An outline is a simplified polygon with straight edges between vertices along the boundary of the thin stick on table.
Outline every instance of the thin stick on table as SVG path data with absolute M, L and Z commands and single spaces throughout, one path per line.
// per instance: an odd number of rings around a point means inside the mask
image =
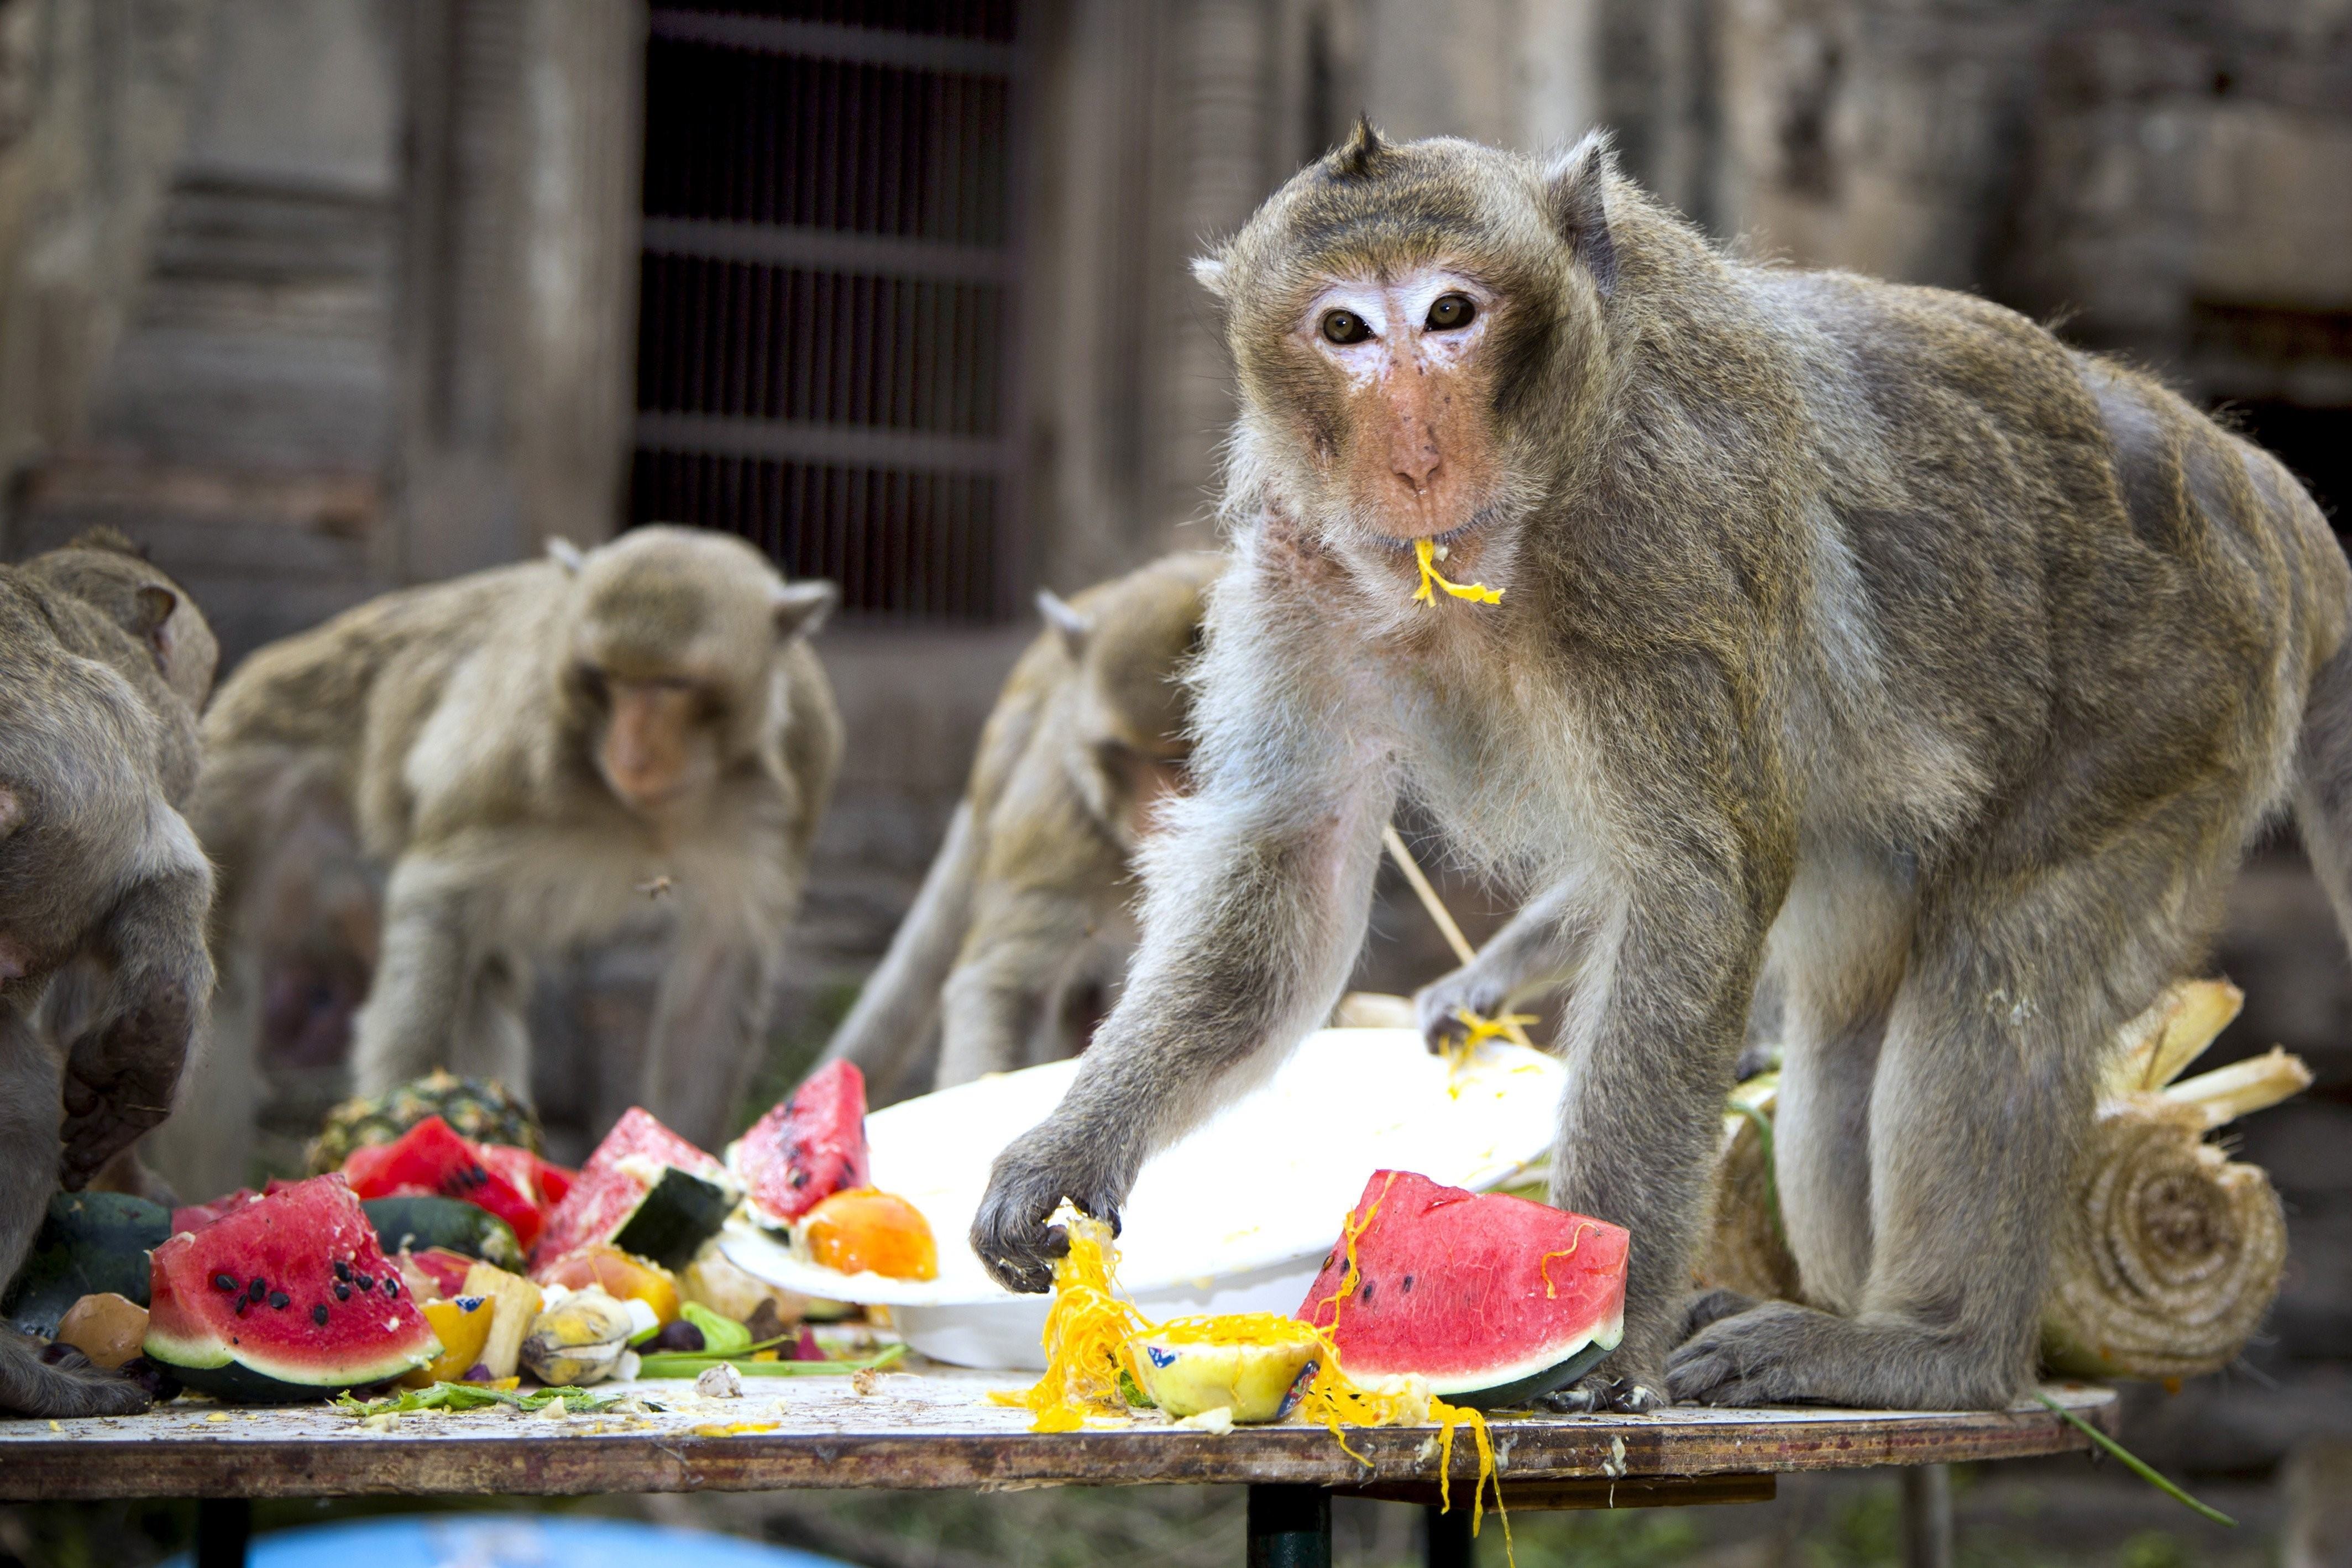
M 1424 908 L 1462 964 L 1471 963 L 1475 952 L 1439 897 L 1392 823 L 1382 827 L 1382 841 L 1387 851 L 1413 890 Z M 1504 1025 L 1504 1034 L 1513 1044 L 1532 1048 L 1532 1043 L 1516 1022 Z

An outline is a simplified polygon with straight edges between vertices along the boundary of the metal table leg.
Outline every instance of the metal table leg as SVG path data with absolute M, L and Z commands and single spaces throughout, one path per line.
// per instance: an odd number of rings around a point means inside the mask
M 1952 1568 L 1954 1558 L 1954 1531 L 1949 1467 L 1944 1463 L 1905 1468 L 1901 1472 L 1901 1515 L 1904 1568 Z
M 1471 1509 L 1459 1507 L 1443 1512 L 1438 1506 L 1424 1506 L 1423 1511 L 1426 1568 L 1471 1568 L 1475 1559 L 1475 1545 L 1471 1522 Z
M 196 1568 L 246 1568 L 252 1520 L 252 1502 L 243 1499 L 204 1499 L 198 1500 L 194 1558 Z
M 1330 1493 L 1325 1489 L 1308 1485 L 1258 1484 L 1249 1487 L 1247 1500 L 1247 1568 L 1331 1568 L 1332 1551 Z

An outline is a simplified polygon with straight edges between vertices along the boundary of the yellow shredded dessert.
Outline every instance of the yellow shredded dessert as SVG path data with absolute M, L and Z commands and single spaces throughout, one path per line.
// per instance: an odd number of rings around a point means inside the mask
M 1450 1095 L 1459 1098 L 1458 1078 L 1474 1058 L 1479 1046 L 1490 1039 L 1510 1038 L 1515 1030 L 1539 1020 L 1535 1015 L 1507 1013 L 1491 1019 L 1465 1008 L 1456 1008 L 1454 1016 L 1466 1030 L 1461 1038 L 1445 1048 L 1443 1053 L 1447 1065 L 1447 1085 Z
M 1486 588 L 1483 583 L 1458 584 L 1447 580 L 1434 570 L 1434 545 L 1426 538 L 1413 541 L 1420 575 L 1419 586 L 1412 597 L 1414 601 L 1434 606 L 1433 590 L 1442 590 L 1454 598 L 1482 603 L 1499 603 L 1503 591 Z
M 1330 1301 L 1334 1315 L 1330 1329 L 1272 1312 L 1190 1316 L 1154 1325 L 1115 1289 L 1116 1253 L 1108 1225 L 1066 1207 L 1055 1217 L 1070 1239 L 1067 1254 L 1055 1262 L 1054 1296 L 1043 1338 L 1048 1363 L 1045 1375 L 1025 1393 L 992 1392 L 992 1403 L 1027 1407 L 1034 1416 L 1033 1432 L 1078 1430 L 1088 1417 L 1124 1417 L 1129 1406 L 1118 1384 L 1122 1370 L 1140 1385 L 1129 1342 L 1146 1334 L 1181 1343 L 1293 1345 L 1311 1338 L 1320 1350 L 1295 1412 L 1301 1419 L 1324 1425 L 1349 1456 L 1369 1468 L 1370 1462 L 1347 1442 L 1345 1428 L 1435 1423 L 1440 1428 L 1441 1509 L 1450 1509 L 1450 1458 L 1456 1427 L 1468 1426 L 1478 1451 L 1479 1469 L 1473 1501 L 1473 1535 L 1481 1526 L 1486 1489 L 1492 1482 L 1509 1557 L 1512 1546 L 1487 1427 L 1481 1413 L 1436 1399 L 1419 1376 L 1389 1377 L 1366 1385 L 1346 1375 L 1334 1340 L 1340 1308 L 1354 1293 L 1359 1279 L 1357 1239 L 1379 1211 L 1378 1198 L 1359 1219 L 1351 1213 L 1343 1230 L 1345 1267 Z

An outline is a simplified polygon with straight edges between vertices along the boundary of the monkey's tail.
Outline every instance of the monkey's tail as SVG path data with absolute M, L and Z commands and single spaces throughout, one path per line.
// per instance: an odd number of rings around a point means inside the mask
M 941 989 L 961 947 L 969 924 L 972 891 L 982 857 L 982 839 L 969 799 L 960 803 L 914 904 L 898 929 L 882 961 L 866 980 L 853 1009 L 834 1033 L 820 1061 L 845 1060 L 856 1062 L 879 1092 L 898 1079 L 929 1036 L 939 1012 Z
M 2348 640 L 2320 667 L 2308 695 L 2298 741 L 2294 802 L 2296 818 L 2311 864 L 2329 896 L 2347 941 L 2352 943 L 2352 640 Z

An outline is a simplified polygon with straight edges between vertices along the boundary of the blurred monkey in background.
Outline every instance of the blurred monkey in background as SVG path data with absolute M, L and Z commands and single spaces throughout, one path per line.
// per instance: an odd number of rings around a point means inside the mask
M 788 582 L 747 542 L 711 531 L 649 526 L 586 553 L 559 544 L 547 559 L 386 596 L 254 654 L 224 685 L 205 727 L 206 755 L 190 815 L 223 874 L 215 941 L 226 978 L 217 1030 L 225 1073 L 251 1062 L 262 1002 L 247 955 L 270 851 L 291 802 L 349 812 L 365 853 L 385 874 L 380 957 L 353 1031 L 356 1089 L 376 1093 L 441 1064 L 530 1092 L 530 1042 L 522 1017 L 535 956 L 607 934 L 646 909 L 646 886 L 667 888 L 677 939 L 658 995 L 637 1098 L 685 1137 L 715 1147 L 763 1041 L 774 975 L 840 752 L 841 730 L 827 682 L 805 641 L 837 601 L 829 582 Z M 184 1137 L 172 1157 L 184 1169 L 200 1153 Z
M 213 986 L 205 934 L 213 876 L 194 835 L 176 808 L 197 773 L 197 714 L 209 689 L 218 650 L 194 604 L 119 535 L 102 529 L 17 568 L 0 568 L 0 1281 L 14 1277 L 59 1185 L 79 1190 L 109 1166 L 128 1166 L 131 1142 L 163 1119 Z M 0 1326 L 0 1409 L 52 1416 L 127 1413 L 147 1403 L 139 1385 L 96 1370 L 76 1354 L 45 1364 L 34 1341 Z
M 1074 1053 L 1084 1046 L 1133 945 L 1131 858 L 1163 798 L 1184 788 L 1188 713 L 1181 667 L 1197 646 L 1206 587 L 1224 567 L 1220 554 L 1176 553 L 1063 601 L 1049 592 L 1038 596 L 1046 628 L 1018 662 L 985 726 L 967 790 L 914 905 L 824 1056 L 856 1061 L 887 1092 L 939 1028 L 937 1088 Z

